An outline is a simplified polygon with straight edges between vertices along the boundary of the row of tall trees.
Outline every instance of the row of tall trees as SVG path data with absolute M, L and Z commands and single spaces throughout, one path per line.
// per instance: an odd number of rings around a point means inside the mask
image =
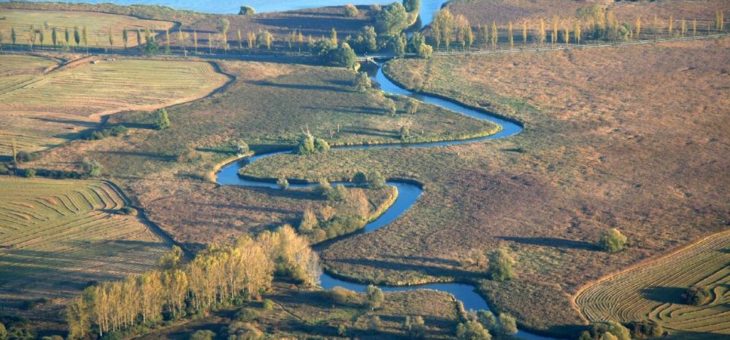
M 587 40 L 618 41 L 664 37 L 676 37 L 695 36 L 703 33 L 724 32 L 725 28 L 723 11 L 716 11 L 714 22 L 673 18 L 661 18 L 654 16 L 652 21 L 637 17 L 627 22 L 621 22 L 612 10 L 602 6 L 595 5 L 579 9 L 575 17 L 563 18 L 555 16 L 551 19 L 525 20 L 518 22 L 509 22 L 505 25 L 498 26 L 496 22 L 489 24 L 478 24 L 474 26 L 462 15 L 453 15 L 447 7 L 437 13 L 430 27 L 429 37 L 436 49 L 448 50 L 454 47 L 462 49 L 496 47 L 500 44 L 508 44 L 511 48 L 518 44 L 526 45 L 529 43 L 542 45 L 546 44 L 571 43 L 578 44 Z
M 100 337 L 110 332 L 122 332 L 138 325 L 152 325 L 166 319 L 173 320 L 190 314 L 203 313 L 214 307 L 249 299 L 257 299 L 270 288 L 275 274 L 286 276 L 308 285 L 316 285 L 321 273 L 318 257 L 311 249 L 306 239 L 299 236 L 290 226 L 285 226 L 274 232 L 264 232 L 255 239 L 247 236 L 239 237 L 234 244 L 222 246 L 211 246 L 189 263 L 182 265 L 182 252 L 178 247 L 161 260 L 162 269 L 135 276 L 131 276 L 121 281 L 107 282 L 88 287 L 81 296 L 68 305 L 66 312 L 70 338 L 83 338 L 95 331 Z

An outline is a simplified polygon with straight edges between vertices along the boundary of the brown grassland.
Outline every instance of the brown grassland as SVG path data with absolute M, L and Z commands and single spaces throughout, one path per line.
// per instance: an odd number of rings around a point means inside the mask
M 24 179 L 1 177 L 0 182 L 0 307 L 0 313 L 13 313 L 35 319 L 57 318 L 58 307 L 68 298 L 74 296 L 92 282 L 117 279 L 154 268 L 158 259 L 170 246 L 150 230 L 138 217 L 122 214 L 120 210 L 129 203 L 114 185 L 96 180 L 72 180 Z
M 135 129 L 126 136 L 109 138 L 99 141 L 79 141 L 46 152 L 40 160 L 22 165 L 27 168 L 75 170 L 84 158 L 95 159 L 103 165 L 105 176 L 115 178 L 137 203 L 176 240 L 196 248 L 212 242 L 225 240 L 243 232 L 257 231 L 285 223 L 296 224 L 307 205 L 319 209 L 326 203 L 311 192 L 292 191 L 282 192 L 264 189 L 250 190 L 212 184 L 210 171 L 232 157 L 231 143 L 243 139 L 256 151 L 293 148 L 303 129 L 308 129 L 315 135 L 324 138 L 331 144 L 400 143 L 399 130 L 402 125 L 410 126 L 413 141 L 453 139 L 494 133 L 495 125 L 470 119 L 429 105 L 421 105 L 417 114 L 409 115 L 404 113 L 405 100 L 396 99 L 398 114 L 391 116 L 385 114 L 385 99 L 374 90 L 364 93 L 355 91 L 352 83 L 356 74 L 344 69 L 268 63 L 220 61 L 220 68 L 235 79 L 224 91 L 194 102 L 168 108 L 172 126 L 164 131 L 149 130 L 152 120 L 149 112 L 137 111 L 118 114 L 110 117 L 108 124 L 124 124 Z M 379 190 L 367 190 L 375 207 L 387 197 L 387 193 Z M 350 168 L 348 178 L 358 171 L 368 171 L 366 167 Z
M 715 11 L 723 9 L 726 11 L 730 8 L 726 0 L 701 0 L 697 1 L 675 0 L 651 1 L 598 1 L 576 0 L 482 0 L 478 1 L 466 0 L 456 0 L 448 3 L 448 8 L 455 14 L 461 14 L 468 18 L 472 24 L 490 24 L 494 21 L 499 25 L 506 24 L 510 21 L 517 25 L 521 24 L 524 20 L 535 21 L 541 18 L 549 21 L 555 16 L 562 18 L 575 17 L 577 9 L 597 5 L 606 5 L 614 11 L 619 20 L 634 23 L 636 17 L 641 17 L 645 26 L 652 23 L 655 15 L 661 20 L 665 20 L 672 16 L 677 20 L 685 19 L 690 20 L 696 19 L 704 25 L 700 29 L 706 28 L 707 23 L 713 22 L 715 17 Z
M 285 155 L 254 164 L 246 173 L 267 177 L 294 174 L 340 177 L 344 169 L 359 167 L 378 169 L 391 176 L 415 178 L 425 184 L 424 196 L 405 216 L 386 228 L 338 242 L 322 253 L 328 267 L 354 277 L 380 282 L 401 283 L 452 279 L 478 281 L 494 308 L 511 312 L 529 328 L 561 332 L 561 325 L 584 323 L 571 295 L 588 282 L 727 228 L 730 210 L 724 195 L 730 185 L 727 178 L 729 137 L 723 132 L 728 122 L 728 70 L 730 39 L 600 49 L 502 55 L 436 57 L 431 60 L 398 60 L 390 63 L 389 74 L 409 87 L 435 93 L 519 119 L 526 127 L 522 134 L 504 140 L 429 150 L 381 150 L 335 153 L 311 159 L 295 159 Z M 517 279 L 503 284 L 486 279 L 482 267 L 474 263 L 475 256 L 499 245 L 506 244 L 517 258 Z M 630 248 L 613 255 L 598 251 L 594 245 L 603 229 L 617 226 L 630 238 Z

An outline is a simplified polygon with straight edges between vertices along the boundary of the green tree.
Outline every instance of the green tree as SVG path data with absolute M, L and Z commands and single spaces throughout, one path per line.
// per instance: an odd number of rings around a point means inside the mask
M 171 122 L 169 118 L 168 114 L 165 108 L 163 108 L 155 111 L 155 113 L 156 119 L 154 125 L 157 130 L 162 130 L 167 129 L 171 126 Z
M 418 111 L 420 104 L 419 100 L 409 99 L 406 104 L 405 109 L 406 113 L 410 115 L 415 115 Z
M 57 29 L 54 27 L 51 32 L 51 40 L 54 47 L 57 47 L 58 45 L 58 36 Z
M 354 82 L 354 86 L 358 92 L 367 92 L 372 86 L 370 78 L 365 72 L 359 72 L 356 76 Z
M 498 281 L 504 281 L 512 279 L 514 275 L 513 265 L 515 264 L 515 261 L 506 248 L 500 248 L 489 253 L 489 266 L 488 271 L 492 279 Z
M 424 318 L 420 316 L 416 316 L 412 318 L 410 316 L 406 316 L 404 323 L 404 329 L 407 335 L 411 339 L 424 339 L 426 331 Z
M 183 262 L 184 257 L 184 253 L 180 247 L 176 245 L 173 245 L 172 249 L 164 254 L 159 260 L 158 263 L 159 267 L 164 270 L 171 270 L 180 268 Z
M 75 44 L 77 47 L 80 46 L 81 39 L 81 35 L 78 27 L 74 27 L 73 37 Z
M 409 17 L 405 7 L 401 4 L 397 2 L 387 6 L 375 15 L 375 29 L 380 34 L 391 36 L 399 35 L 409 24 L 408 20 Z
M 401 34 L 396 36 L 391 37 L 390 41 L 390 45 L 393 53 L 396 57 L 401 57 L 405 56 L 406 49 L 407 45 L 406 38 L 405 34 Z
M 311 208 L 306 208 L 303 213 L 302 218 L 299 224 L 298 230 L 303 233 L 308 233 L 314 230 L 319 224 L 319 222 L 315 214 Z
M 502 312 L 499 316 L 499 333 L 506 335 L 515 335 L 518 331 L 517 326 L 516 319 L 510 315 Z
M 355 69 L 358 64 L 356 55 L 353 49 L 347 43 L 343 42 L 339 47 L 327 50 L 324 55 L 325 61 L 328 65 L 344 67 L 351 69 Z
M 591 332 L 594 337 L 598 339 L 605 339 L 604 336 L 607 335 L 613 336 L 615 339 L 622 340 L 631 340 L 630 331 L 625 327 L 621 323 L 613 321 L 606 321 L 604 322 L 597 322 L 593 324 Z
M 352 4 L 346 4 L 344 8 L 345 16 L 350 17 L 357 17 L 359 14 L 357 7 Z
M 332 44 L 332 45 L 337 46 L 338 44 L 338 37 L 336 29 L 334 28 L 335 27 L 331 28 L 330 36 L 330 40 Z
M 239 11 L 239 15 L 241 15 L 250 16 L 255 14 L 255 10 L 253 7 L 247 6 L 241 6 Z
M 85 159 L 82 163 L 82 169 L 84 170 L 84 174 L 90 177 L 97 177 L 101 176 L 103 168 L 101 164 L 97 161 L 95 160 Z
M 496 49 L 498 41 L 498 35 L 499 37 L 498 29 L 495 21 L 492 24 L 491 33 L 490 38 L 491 36 L 491 42 L 492 48 L 494 48 Z
M 4 324 L 0 323 L 0 340 L 6 340 L 8 336 L 8 333 Z
M 298 155 L 307 155 L 314 154 L 316 150 L 314 144 L 314 137 L 311 133 L 307 132 L 301 135 L 298 142 L 296 150 Z
M 14 27 L 11 27 L 11 41 L 13 45 L 16 45 L 17 41 L 17 35 L 16 31 Z
M 701 286 L 692 286 L 687 289 L 682 295 L 683 299 L 687 304 L 695 306 L 701 306 L 706 304 L 711 301 L 712 297 L 712 293 L 707 287 Z
M 375 170 L 370 173 L 367 177 L 369 179 L 369 183 L 368 186 L 373 189 L 380 189 L 384 188 L 387 184 L 386 185 L 386 180 L 385 178 L 379 171 Z
M 197 330 L 190 336 L 190 340 L 212 340 L 214 339 L 216 335 L 217 334 L 210 330 Z
M 125 51 L 128 47 L 129 39 L 128 31 L 127 29 L 123 29 L 122 32 L 122 37 Z
M 366 292 L 368 304 L 372 311 L 381 307 L 384 301 L 384 294 L 380 288 L 373 285 L 368 285 Z
M 614 253 L 623 250 L 626 246 L 628 238 L 624 235 L 616 228 L 611 228 L 603 232 L 599 240 L 598 245 L 601 249 L 610 253 Z
M 234 144 L 235 151 L 237 155 L 242 156 L 247 154 L 250 152 L 250 148 L 248 144 L 245 141 L 241 140 L 237 140 Z
M 279 177 L 281 178 L 277 179 L 277 184 L 281 190 L 287 190 L 289 187 L 289 183 L 287 179 L 283 177 Z

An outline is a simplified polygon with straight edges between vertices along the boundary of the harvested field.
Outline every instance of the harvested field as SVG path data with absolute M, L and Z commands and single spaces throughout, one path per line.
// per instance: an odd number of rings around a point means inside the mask
M 451 279 L 480 281 L 483 291 L 496 309 L 513 313 L 525 326 L 575 337 L 574 331 L 564 326 L 584 323 L 578 310 L 571 307 L 572 295 L 588 282 L 727 228 L 730 206 L 725 198 L 730 185 L 726 173 L 730 141 L 724 129 L 729 123 L 727 94 L 730 39 L 705 41 L 663 43 L 654 45 L 502 55 L 435 57 L 431 60 L 399 60 L 392 62 L 388 73 L 409 87 L 419 88 L 512 117 L 526 123 L 522 134 L 503 140 L 428 150 L 379 150 L 333 153 L 310 159 L 295 159 L 287 155 L 268 158 L 247 168 L 247 174 L 274 177 L 285 174 L 306 174 L 310 179 L 328 175 L 336 179 L 352 168 L 378 169 L 389 176 L 414 178 L 425 184 L 423 197 L 399 220 L 376 232 L 343 240 L 323 251 L 323 259 L 337 272 L 376 282 L 420 282 Z M 501 244 L 508 246 L 517 259 L 517 280 L 503 284 L 488 280 L 475 258 Z M 603 229 L 618 227 L 630 238 L 630 248 L 615 255 L 602 252 L 594 245 Z
M 588 286 L 577 295 L 576 302 L 582 313 L 590 320 L 618 320 L 624 322 L 649 319 L 659 322 L 667 329 L 680 332 L 730 335 L 730 309 L 727 305 L 730 301 L 730 233 L 725 232 L 707 238 L 673 254 L 606 278 Z M 707 287 L 712 293 L 711 302 L 702 306 L 687 305 L 682 299 L 683 291 L 692 286 Z
M 57 309 L 62 300 L 78 293 L 91 282 L 115 279 L 154 268 L 159 257 L 170 248 L 154 234 L 135 216 L 121 214 L 120 209 L 127 204 L 116 188 L 107 183 L 93 180 L 83 181 L 71 180 L 0 178 L 0 306 L 0 313 L 11 309 L 33 318 L 44 317 L 44 311 Z
M 35 42 L 36 46 L 52 46 L 52 29 L 56 27 L 58 36 L 58 46 L 66 45 L 65 36 L 65 29 L 70 30 L 70 37 L 69 46 L 74 47 L 78 46 L 74 40 L 74 29 L 78 28 L 81 39 L 79 47 L 109 47 L 109 33 L 110 29 L 115 38 L 112 46 L 123 47 L 122 30 L 136 31 L 137 29 L 144 30 L 148 29 L 153 31 L 169 29 L 175 25 L 170 21 L 144 20 L 128 16 L 100 13 L 96 12 L 36 10 L 3 9 L 2 16 L 4 20 L 0 20 L 0 32 L 5 38 L 3 43 L 10 43 L 11 29 L 15 29 L 17 36 L 17 44 L 30 45 L 31 24 L 35 30 L 43 30 L 44 42 L 38 36 Z M 130 32 L 128 46 L 137 46 L 136 33 Z M 87 45 L 83 41 L 83 36 L 81 32 L 85 26 L 87 33 Z
M 55 146 L 77 138 L 85 131 L 97 127 L 101 115 L 127 110 L 149 110 L 196 99 L 206 95 L 227 82 L 227 77 L 216 72 L 211 64 L 202 62 L 120 59 L 114 60 L 101 60 L 93 64 L 90 59 L 83 59 L 47 73 L 42 72 L 55 64 L 53 61 L 34 56 L 2 55 L 0 59 L 0 73 L 5 75 L 0 82 L 0 110 L 5 123 L 0 129 L 0 155 L 10 155 L 11 142 L 15 139 L 18 150 L 32 152 Z

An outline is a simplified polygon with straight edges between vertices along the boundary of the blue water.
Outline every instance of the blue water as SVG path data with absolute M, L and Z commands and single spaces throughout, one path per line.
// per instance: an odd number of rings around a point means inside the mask
M 390 0 L 319 0 L 315 1 L 307 0 L 245 0 L 241 1 L 223 0 L 204 0 L 200 1 L 188 0 L 61 0 L 58 2 L 83 3 L 92 3 L 96 4 L 105 3 L 111 3 L 121 5 L 130 5 L 137 4 L 166 6 L 177 9 L 191 10 L 201 12 L 223 14 L 237 14 L 241 6 L 246 5 L 253 7 L 257 13 L 287 11 L 330 6 L 340 6 L 348 4 L 366 5 L 377 4 L 385 5 L 394 2 Z M 430 23 L 434 14 L 447 0 L 422 0 L 421 13 L 421 20 L 424 25 Z
M 443 99 L 427 95 L 417 94 L 400 87 L 387 78 L 380 67 L 373 78 L 383 91 L 389 94 L 411 97 L 420 101 L 447 109 L 476 119 L 489 121 L 501 127 L 499 132 L 490 136 L 457 141 L 421 143 L 417 144 L 406 144 L 334 147 L 333 152 L 352 150 L 395 148 L 426 148 L 443 147 L 478 142 L 487 140 L 505 138 L 522 132 L 522 126 L 511 121 Z M 415 204 L 422 193 L 421 187 L 412 183 L 397 181 L 388 181 L 387 184 L 397 187 L 398 197 L 390 208 L 376 220 L 366 225 L 362 232 L 370 233 L 387 226 L 405 213 Z M 447 292 L 463 303 L 466 310 L 488 310 L 489 306 L 485 299 L 478 294 L 474 286 L 461 283 L 435 283 L 422 285 L 398 287 L 388 286 L 380 286 L 385 292 L 407 291 L 417 289 L 429 289 Z M 262 159 L 290 152 L 288 151 L 279 151 L 254 156 L 231 164 L 225 167 L 218 173 L 217 182 L 222 185 L 235 185 L 247 187 L 264 187 L 278 190 L 276 183 L 244 179 L 238 176 L 239 169 Z M 365 291 L 368 285 L 340 279 L 324 272 L 320 278 L 320 283 L 323 288 L 328 289 L 338 286 L 359 292 Z M 519 330 L 517 337 L 522 339 L 535 340 L 551 339 Z M 289 186 L 293 188 L 306 188 L 316 184 L 299 184 Z M 349 183 L 341 183 L 345 185 L 352 185 Z

